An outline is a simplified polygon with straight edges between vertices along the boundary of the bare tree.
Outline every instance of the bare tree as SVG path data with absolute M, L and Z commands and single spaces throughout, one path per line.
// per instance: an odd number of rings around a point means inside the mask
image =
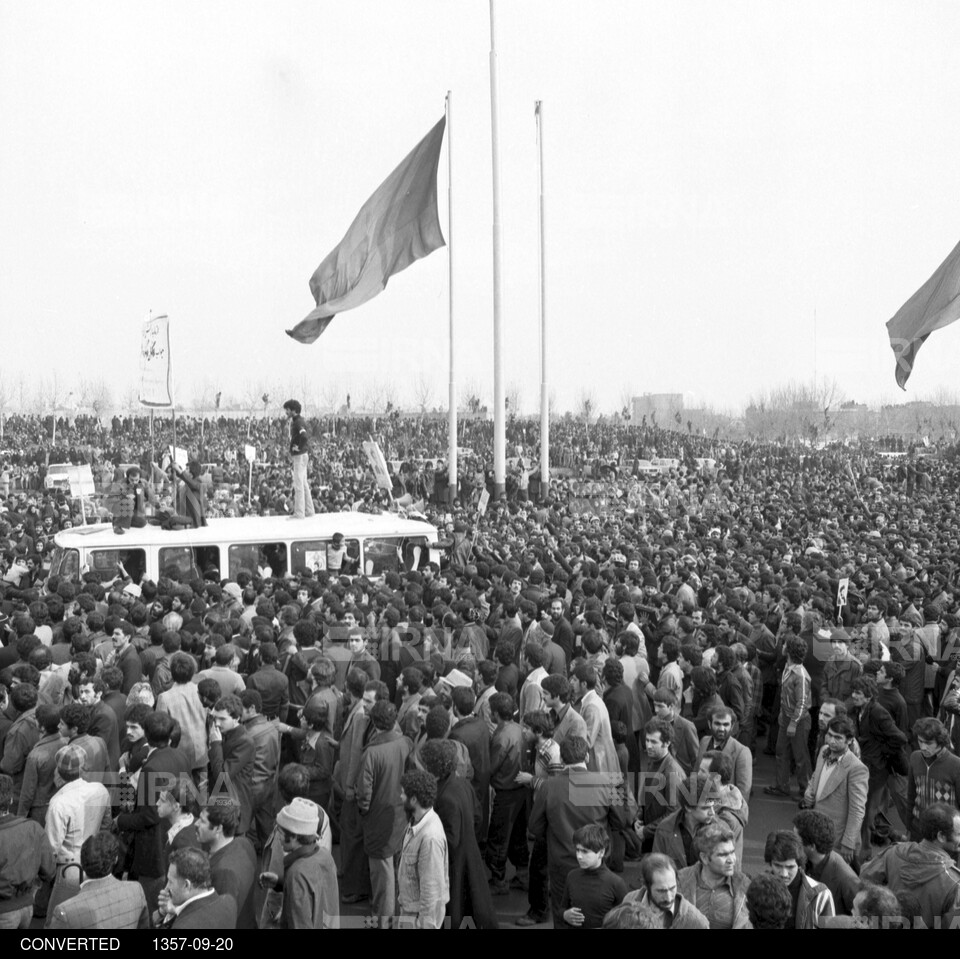
M 433 383 L 430 378 L 425 373 L 421 372 L 414 383 L 413 392 L 415 402 L 422 415 L 426 413 L 430 404 L 433 393 Z
M 592 390 L 584 389 L 581 393 L 578 401 L 577 412 L 578 416 L 583 419 L 587 435 L 589 435 L 589 425 L 596 412 L 596 401 L 595 396 Z
M 79 406 L 89 407 L 99 421 L 106 410 L 112 406 L 112 396 L 109 386 L 102 375 L 92 379 L 82 378 L 79 383 Z
M 474 413 L 480 412 L 481 404 L 481 391 L 479 381 L 474 378 L 470 378 L 461 381 L 458 399 L 459 405 L 459 409 Z
M 633 405 L 633 390 L 627 386 L 620 391 L 619 400 L 619 410 L 622 419 L 628 422 L 631 421 Z
M 399 397 L 399 389 L 397 383 L 392 380 L 385 380 L 380 383 L 379 398 L 382 410 L 384 413 L 388 414 L 397 408 Z

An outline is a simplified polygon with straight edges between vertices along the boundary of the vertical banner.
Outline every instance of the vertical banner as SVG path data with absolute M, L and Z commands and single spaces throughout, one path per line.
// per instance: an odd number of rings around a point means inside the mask
M 169 323 L 168 316 L 150 317 L 143 325 L 140 364 L 140 379 L 139 400 L 142 405 L 150 407 L 172 407 L 173 403 L 170 352 Z
M 393 484 L 389 474 L 385 459 L 378 443 L 371 440 L 363 442 L 362 446 L 370 466 L 375 476 L 378 485 L 392 495 Z

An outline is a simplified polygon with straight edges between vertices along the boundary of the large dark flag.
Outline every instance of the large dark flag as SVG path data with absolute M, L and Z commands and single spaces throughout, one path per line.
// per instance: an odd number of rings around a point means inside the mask
M 897 384 L 903 389 L 912 371 L 917 352 L 930 333 L 954 322 L 960 317 L 960 244 L 958 244 L 923 286 L 907 301 L 886 325 L 896 360 L 895 372 Z
M 437 171 L 445 124 L 444 116 L 363 205 L 341 242 L 326 257 L 311 278 L 309 287 L 318 306 L 287 334 L 300 342 L 312 343 L 319 337 L 337 313 L 360 306 L 381 292 L 391 277 L 445 244 L 439 221 L 437 202 Z

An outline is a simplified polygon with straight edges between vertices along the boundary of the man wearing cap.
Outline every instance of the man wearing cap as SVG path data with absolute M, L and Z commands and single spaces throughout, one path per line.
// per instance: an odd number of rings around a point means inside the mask
M 58 790 L 50 799 L 45 826 L 46 836 L 56 861 L 56 875 L 48 909 L 51 917 L 55 906 L 72 895 L 79 888 L 81 876 L 80 863 L 80 851 L 84 841 L 110 825 L 110 796 L 102 782 L 86 782 L 81 777 L 86 757 L 82 748 L 69 743 L 57 753 L 55 779 Z
M 336 866 L 330 853 L 319 845 L 318 836 L 320 809 L 313 801 L 301 797 L 296 797 L 277 814 L 276 824 L 281 833 L 284 853 L 284 871 L 282 882 L 275 872 L 263 872 L 260 876 L 261 886 L 283 892 L 283 906 L 279 921 L 280 928 L 295 929 L 339 928 L 339 891 Z

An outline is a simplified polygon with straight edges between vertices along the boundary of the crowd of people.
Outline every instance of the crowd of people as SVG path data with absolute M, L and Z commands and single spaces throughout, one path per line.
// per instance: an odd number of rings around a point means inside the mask
M 138 464 L 160 495 L 175 497 L 178 479 L 155 467 L 147 420 L 61 422 L 54 451 L 39 420 L 7 419 L 0 473 L 0 928 L 332 928 L 365 913 L 368 926 L 496 927 L 500 898 L 519 889 L 529 904 L 517 925 L 575 928 L 710 928 L 951 927 L 960 908 L 960 711 L 958 557 L 960 534 L 955 449 L 922 447 L 891 458 L 878 441 L 820 449 L 782 444 L 734 444 L 651 426 L 559 424 L 553 436 L 556 461 L 550 486 L 539 487 L 536 424 L 510 423 L 511 473 L 505 496 L 478 512 L 477 499 L 492 487 L 490 423 L 465 423 L 459 486 L 451 498 L 443 468 L 445 424 L 405 419 L 310 421 L 291 408 L 291 421 L 178 420 L 176 444 L 223 474 L 198 489 L 205 516 L 375 509 L 404 501 L 442 530 L 443 561 L 376 580 L 329 570 L 275 578 L 242 569 L 234 579 L 67 581 L 48 572 L 56 532 L 111 513 L 106 498 L 90 512 L 42 481 L 51 461 L 87 463 L 110 484 L 121 465 Z M 763 790 L 783 819 L 763 840 L 765 871 L 743 870 L 756 757 L 774 756 L 776 781 Z M 394 490 L 380 490 L 360 444 L 373 433 L 394 466 Z M 255 494 L 247 497 L 246 444 L 259 449 Z M 153 450 L 172 444 L 171 424 L 153 423 Z M 651 478 L 638 465 L 653 456 L 676 464 Z M 309 451 L 309 468 L 292 466 L 286 456 Z

